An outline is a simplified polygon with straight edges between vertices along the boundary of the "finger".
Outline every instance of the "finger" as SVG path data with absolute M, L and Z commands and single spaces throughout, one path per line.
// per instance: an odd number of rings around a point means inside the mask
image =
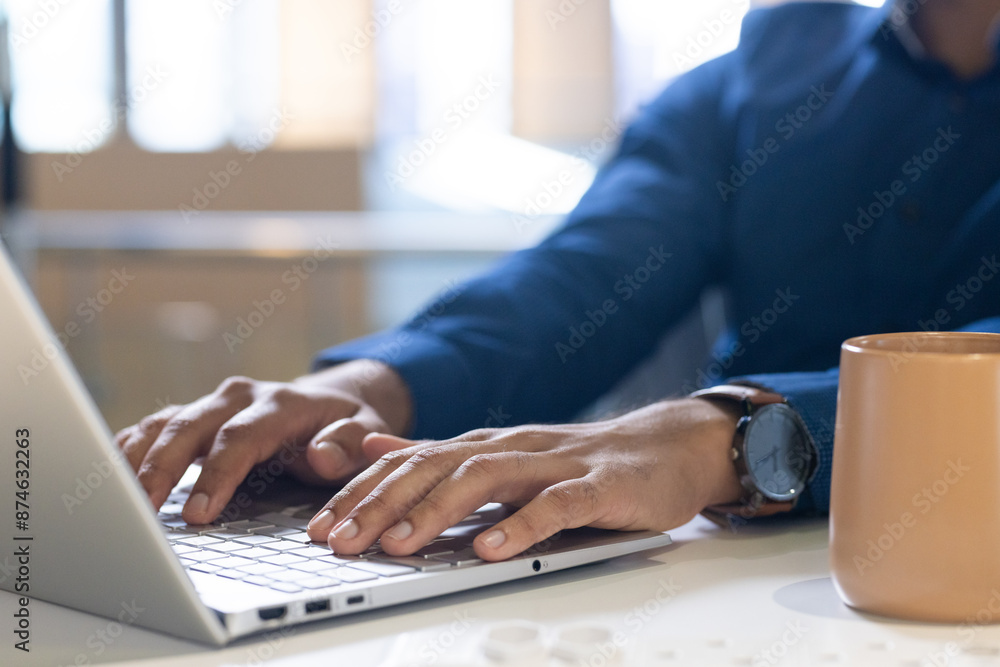
M 488 502 L 514 503 L 530 500 L 548 486 L 577 471 L 566 469 L 566 462 L 553 457 L 520 451 L 499 451 L 494 453 L 479 453 L 464 461 L 453 474 L 444 479 L 394 525 L 381 535 L 381 545 L 386 552 L 395 555 L 406 555 L 414 552 Z M 360 507 L 356 517 L 360 524 L 371 523 L 369 518 Z
M 410 447 L 417 443 L 415 441 L 383 433 L 377 432 L 365 438 L 362 444 L 365 457 L 370 461 L 375 461 L 389 453 Z
M 364 405 L 353 416 L 339 420 L 321 430 L 309 443 L 306 454 L 309 465 L 319 478 L 326 480 L 336 480 L 356 473 L 382 456 L 369 457 L 361 444 L 370 433 L 388 430 L 388 426 L 370 406 Z
M 160 506 L 192 462 L 208 450 L 216 432 L 230 417 L 244 407 L 209 395 L 185 407 L 166 423 L 139 465 L 137 477 L 155 507 Z
M 116 443 L 123 452 L 134 472 L 138 472 L 139 465 L 167 422 L 184 408 L 180 405 L 170 405 L 155 413 L 144 418 L 134 425 L 120 431 L 115 437 Z
M 599 520 L 601 512 L 601 494 L 589 476 L 557 483 L 544 489 L 532 500 L 514 514 L 477 536 L 473 543 L 476 553 L 485 560 L 494 561 L 510 558 L 547 539 L 562 530 L 584 526 Z
M 255 466 L 276 456 L 283 469 L 289 470 L 303 457 L 304 447 L 295 446 L 295 423 L 287 417 L 285 408 L 272 401 L 261 401 L 250 406 L 231 418 L 219 427 L 202 465 L 202 470 L 192 489 L 182 513 L 183 518 L 190 523 L 208 523 L 217 517 L 240 484 Z
M 372 544 L 385 529 L 394 524 L 444 477 L 451 474 L 469 454 L 466 447 L 460 444 L 442 446 L 437 443 L 422 443 L 384 455 L 367 471 L 348 484 L 310 523 L 309 532 L 313 539 L 326 539 L 331 546 L 340 553 L 358 553 Z M 364 526 L 352 517 L 363 506 L 367 515 Z
M 373 450 L 369 447 L 368 442 L 388 439 L 392 441 L 394 449 L 385 448 L 385 453 L 373 459 L 374 463 L 365 474 L 349 483 L 320 510 L 310 521 L 307 528 L 309 534 L 314 541 L 327 541 L 331 530 L 338 521 L 333 510 L 334 506 L 340 506 L 343 513 L 352 507 L 382 480 L 408 458 L 408 454 L 396 454 L 393 458 L 387 455 L 391 452 L 399 452 L 413 447 L 413 452 L 417 451 L 418 443 L 394 436 L 374 433 L 366 436 L 363 441 L 363 450 L 369 458 Z

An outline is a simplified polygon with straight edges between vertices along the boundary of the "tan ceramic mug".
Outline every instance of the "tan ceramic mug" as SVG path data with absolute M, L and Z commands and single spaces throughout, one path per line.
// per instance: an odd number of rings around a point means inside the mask
M 1000 334 L 925 332 L 865 336 L 847 340 L 842 344 L 831 492 L 831 567 L 835 586 L 846 604 L 862 610 L 904 619 L 977 624 L 1000 622 Z

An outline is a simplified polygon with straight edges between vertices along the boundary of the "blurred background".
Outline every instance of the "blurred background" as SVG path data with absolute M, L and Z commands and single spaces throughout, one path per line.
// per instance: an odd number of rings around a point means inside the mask
M 402 321 L 413 309 L 504 254 L 537 241 L 573 207 L 638 107 L 674 77 L 736 46 L 747 0 L 54 0 L 1 1 L 0 89 L 3 93 L 1 235 L 14 252 L 44 309 L 113 428 L 123 427 L 166 404 L 193 400 L 231 374 L 286 380 L 304 372 L 317 349 Z M 604 408 L 693 388 L 724 311 L 720 295 L 706 294 L 700 310 L 668 336 L 654 360 L 626 381 Z

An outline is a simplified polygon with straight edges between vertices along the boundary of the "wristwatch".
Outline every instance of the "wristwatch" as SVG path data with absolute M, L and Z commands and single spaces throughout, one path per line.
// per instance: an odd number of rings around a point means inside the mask
M 818 453 L 806 426 L 797 412 L 790 407 L 782 395 L 752 386 L 726 384 L 694 392 L 689 396 L 738 404 L 743 413 L 738 422 L 731 449 L 731 456 L 744 493 L 738 502 L 707 507 L 702 511 L 706 517 L 727 526 L 734 516 L 746 519 L 787 511 L 793 508 L 818 467 Z

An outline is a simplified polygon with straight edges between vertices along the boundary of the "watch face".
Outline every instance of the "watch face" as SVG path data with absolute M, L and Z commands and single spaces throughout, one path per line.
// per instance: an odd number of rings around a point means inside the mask
M 804 425 L 798 415 L 785 404 L 770 404 L 757 409 L 748 423 L 744 439 L 745 463 L 757 489 L 773 500 L 786 501 L 799 495 L 807 482 L 812 469 L 813 451 Z

